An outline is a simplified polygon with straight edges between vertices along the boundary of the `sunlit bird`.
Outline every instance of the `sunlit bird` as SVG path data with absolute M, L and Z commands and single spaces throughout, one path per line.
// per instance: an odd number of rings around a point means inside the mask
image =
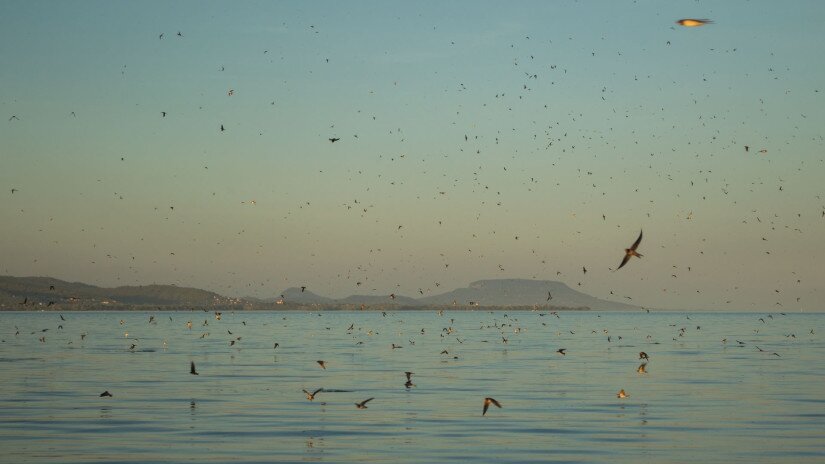
M 621 389 L 617 394 L 617 397 L 620 398 L 627 398 L 630 396 L 623 390 L 625 389 Z
M 685 19 L 676 20 L 676 24 L 686 27 L 697 27 L 713 23 L 713 21 L 706 19 L 685 18 Z
M 502 407 L 498 401 L 493 398 L 489 397 L 484 398 L 483 409 L 482 415 L 484 416 L 486 413 L 490 405 L 492 404 L 499 408 L 501 408 Z
M 315 397 L 318 393 L 323 391 L 323 388 L 320 388 L 311 393 L 306 390 L 307 389 L 302 390 L 305 394 L 307 398 L 309 401 L 313 401 Z

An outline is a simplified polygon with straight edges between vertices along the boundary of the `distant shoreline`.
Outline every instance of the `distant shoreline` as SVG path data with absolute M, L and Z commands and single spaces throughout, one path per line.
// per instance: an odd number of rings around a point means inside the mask
M 27 307 L 17 308 L 0 305 L 0 312 L 85 312 L 102 311 L 106 312 L 197 311 L 205 312 L 260 311 L 296 311 L 317 312 L 370 311 L 374 312 L 389 311 L 523 311 L 567 312 L 574 311 L 593 311 L 587 307 L 575 307 L 524 305 L 503 306 L 461 305 L 362 305 L 344 304 L 340 305 L 318 304 L 263 304 L 253 304 L 218 306 L 174 305 L 170 306 L 134 305 L 55 305 L 47 307 Z

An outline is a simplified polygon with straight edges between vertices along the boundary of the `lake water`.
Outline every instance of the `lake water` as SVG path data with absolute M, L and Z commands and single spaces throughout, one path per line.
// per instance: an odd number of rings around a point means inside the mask
M 537 312 L 368 312 L 224 312 L 220 321 L 210 311 L 62 313 L 2 313 L 0 319 L 0 462 L 111 462 L 126 463 L 209 462 L 825 462 L 825 314 L 791 313 L 671 313 L 563 312 L 556 316 Z M 482 416 L 483 399 L 490 396 L 502 403 Z M 645 374 L 637 372 L 640 350 L 650 355 Z M 301 390 L 323 389 L 314 400 L 310 402 Z M 405 388 L 405 371 L 412 371 L 412 386 Z M 354 404 L 372 397 L 365 410 Z M 188 373 L 194 360 L 199 376 Z M 616 398 L 622 388 L 630 397 Z

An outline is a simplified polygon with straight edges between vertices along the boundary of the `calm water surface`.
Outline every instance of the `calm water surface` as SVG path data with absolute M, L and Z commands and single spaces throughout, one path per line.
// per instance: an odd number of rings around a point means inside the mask
M 6 313 L 0 315 L 0 462 L 387 462 L 825 462 L 825 314 L 777 313 L 721 314 L 578 312 L 555 315 L 536 312 L 372 312 L 224 312 L 220 321 L 209 311 L 165 313 L 113 312 L 63 313 Z M 481 416 L 485 396 L 495 397 L 502 405 Z M 640 350 L 650 355 L 646 374 L 637 373 Z M 302 390 L 328 389 L 309 402 Z M 413 371 L 413 387 L 405 388 L 405 371 Z M 358 410 L 354 403 L 372 397 L 367 409 Z M 199 375 L 189 375 L 189 361 L 195 361 Z M 617 399 L 620 388 L 631 396 Z M 98 397 L 106 389 L 113 398 Z M 566 347 L 566 357 L 555 351 Z

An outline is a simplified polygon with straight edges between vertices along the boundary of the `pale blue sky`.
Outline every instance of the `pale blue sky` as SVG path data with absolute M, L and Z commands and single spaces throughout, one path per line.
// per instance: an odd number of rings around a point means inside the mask
M 434 294 L 483 278 L 557 279 L 591 295 L 653 307 L 731 309 L 821 309 L 825 221 L 823 142 L 825 77 L 821 2 L 517 2 L 137 2 L 4 2 L 0 3 L 0 232 L 0 274 L 50 276 L 108 286 L 157 282 L 200 287 L 231 295 L 273 296 L 288 286 L 306 285 L 317 293 L 338 297 L 356 293 Z M 612 273 L 641 228 L 645 230 L 641 258 Z M 674 20 L 686 17 L 713 19 L 714 25 L 682 29 Z

